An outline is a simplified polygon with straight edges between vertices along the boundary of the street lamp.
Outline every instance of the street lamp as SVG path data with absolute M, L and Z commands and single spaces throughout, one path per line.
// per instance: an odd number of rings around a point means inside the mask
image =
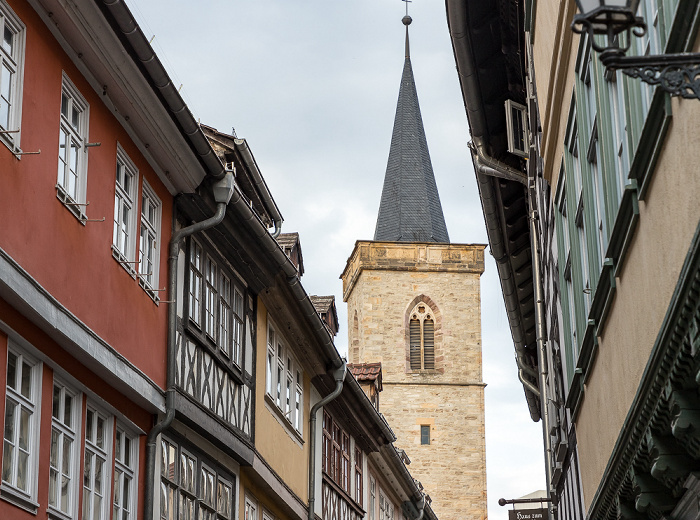
M 631 45 L 631 33 L 640 38 L 646 33 L 647 27 L 642 17 L 636 16 L 639 0 L 576 0 L 580 14 L 575 15 L 571 27 L 574 32 L 580 34 L 587 32 L 593 49 L 600 53 L 599 60 L 610 70 L 619 70 L 629 76 L 637 78 L 652 85 L 657 85 L 674 96 L 700 99 L 700 53 L 687 53 L 638 56 L 628 56 L 624 55 Z M 595 35 L 607 35 L 607 46 L 601 45 L 594 40 Z M 627 34 L 626 43 L 622 47 L 620 35 L 623 32 Z

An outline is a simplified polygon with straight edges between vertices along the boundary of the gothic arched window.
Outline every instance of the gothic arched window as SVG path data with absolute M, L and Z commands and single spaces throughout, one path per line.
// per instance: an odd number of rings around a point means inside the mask
M 435 369 L 435 329 L 433 313 L 430 308 L 424 303 L 419 303 L 413 310 L 410 315 L 409 328 L 409 361 L 411 370 L 431 369 Z

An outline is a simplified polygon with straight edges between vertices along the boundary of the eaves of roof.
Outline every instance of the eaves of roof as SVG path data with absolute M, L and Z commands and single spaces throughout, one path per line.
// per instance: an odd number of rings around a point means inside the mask
M 522 83 L 520 61 L 524 57 L 517 51 L 522 27 L 508 24 L 504 20 L 518 20 L 517 12 L 507 11 L 522 9 L 518 3 L 483 0 L 472 2 L 465 0 L 446 0 L 447 18 L 465 107 L 473 141 L 501 161 L 516 165 L 514 157 L 510 157 L 506 149 L 504 101 L 509 98 L 522 102 Z M 491 252 L 496 262 L 513 342 L 517 353 L 530 369 L 537 366 L 531 255 L 527 208 L 527 194 L 524 186 L 516 181 L 487 176 L 475 168 L 477 181 Z M 523 388 L 532 420 L 540 420 L 540 401 L 529 389 Z M 533 378 L 532 382 L 536 387 L 539 383 Z

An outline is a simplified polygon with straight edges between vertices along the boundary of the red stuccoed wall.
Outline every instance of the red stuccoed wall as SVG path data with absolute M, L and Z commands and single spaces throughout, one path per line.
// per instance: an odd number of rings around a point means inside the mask
M 136 212 L 140 216 L 141 186 L 145 177 L 162 202 L 159 289 L 167 284 L 167 245 L 171 234 L 172 198 L 121 126 L 61 48 L 34 10 L 23 0 L 9 0 L 9 4 L 26 26 L 26 46 L 22 105 L 21 146 L 24 151 L 41 151 L 40 155 L 25 155 L 19 161 L 0 143 L 0 247 L 25 269 L 36 281 L 83 322 L 160 386 L 165 387 L 167 328 L 166 324 L 167 304 L 156 305 L 140 286 L 111 255 L 114 204 L 116 153 L 118 141 L 139 170 L 138 205 Z M 87 199 L 90 203 L 86 210 L 88 218 L 106 220 L 82 225 L 56 197 L 60 102 L 63 70 L 89 103 L 89 142 L 100 142 L 101 146 L 88 149 Z

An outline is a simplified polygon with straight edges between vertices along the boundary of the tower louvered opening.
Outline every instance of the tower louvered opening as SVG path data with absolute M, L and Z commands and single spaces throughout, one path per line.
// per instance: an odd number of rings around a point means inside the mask
M 434 335 L 434 324 L 433 320 L 428 318 L 423 323 L 423 369 L 434 369 L 435 367 Z
M 422 368 L 421 357 L 421 330 L 420 321 L 416 318 L 412 318 L 409 325 L 410 347 L 410 366 L 411 370 L 419 370 Z

